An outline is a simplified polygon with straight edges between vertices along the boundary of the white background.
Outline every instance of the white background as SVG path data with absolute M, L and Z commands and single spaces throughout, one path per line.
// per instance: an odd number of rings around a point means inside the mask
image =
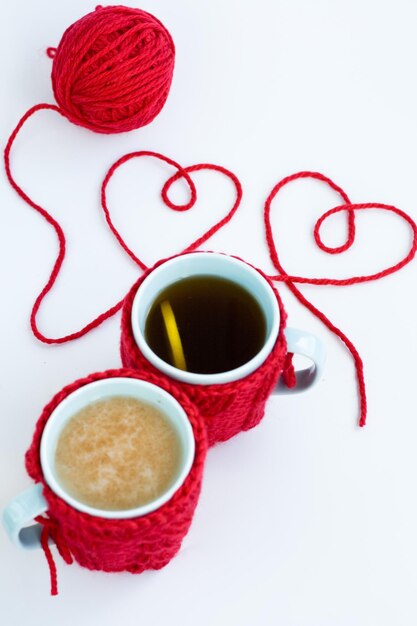
M 60 596 L 49 597 L 49 576 L 43 552 L 19 552 L 0 531 L 0 620 L 5 626 L 99 624 L 270 626 L 410 626 L 417 623 L 417 553 L 415 369 L 417 264 L 412 264 L 397 274 L 376 283 L 345 288 L 304 287 L 302 291 L 354 340 L 364 360 L 369 402 L 368 427 L 357 428 L 358 405 L 353 363 L 344 346 L 282 288 L 290 323 L 317 333 L 328 346 L 326 376 L 311 393 L 290 398 L 271 398 L 261 426 L 209 451 L 201 500 L 191 530 L 178 557 L 164 570 L 138 576 L 101 574 L 65 564 L 57 556 Z M 22 131 L 12 154 L 13 172 L 23 187 L 61 222 L 68 238 L 68 255 L 56 288 L 45 303 L 38 321 L 47 335 L 61 335 L 77 329 L 124 295 L 139 273 L 106 229 L 99 203 L 100 182 L 110 164 L 125 152 L 140 149 L 159 150 L 186 165 L 210 160 L 235 170 L 244 185 L 244 201 L 234 220 L 205 247 L 237 254 L 271 272 L 262 227 L 263 201 L 278 179 L 300 169 L 321 170 L 344 187 L 354 202 L 378 201 L 395 204 L 417 219 L 416 162 L 417 129 L 416 36 L 417 4 L 411 0 L 357 0 L 159 1 L 141 0 L 141 7 L 156 14 L 171 31 L 177 47 L 175 76 L 168 102 L 159 117 L 146 128 L 123 135 L 101 136 L 76 127 L 52 112 L 39 113 Z M 90 372 L 120 365 L 118 316 L 82 340 L 62 346 L 46 346 L 33 339 L 28 320 L 32 303 L 45 282 L 58 249 L 53 231 L 9 188 L 3 171 L 0 175 L 1 334 L 0 421 L 0 507 L 30 484 L 22 461 L 42 406 L 65 384 Z M 398 219 L 374 211 L 357 217 L 357 244 L 347 253 L 336 258 L 316 250 L 312 237 L 314 220 L 339 200 L 319 183 L 301 182 L 284 191 L 274 205 L 273 221 L 282 261 L 288 272 L 312 276 L 347 276 L 371 272 L 398 261 L 410 245 L 409 231 Z M 159 200 L 160 185 L 173 170 L 157 164 L 134 162 L 118 173 L 108 197 L 115 221 L 139 255 L 149 262 L 177 251 L 228 209 L 232 198 L 230 186 L 214 174 L 198 174 L 199 205 L 188 214 L 173 214 Z M 0 133 L 2 146 L 20 116 L 35 102 L 53 102 L 45 47 L 57 44 L 65 28 L 95 6 L 90 1 L 12 0 L 2 2 Z M 327 243 L 344 241 L 344 218 L 336 217 L 323 229 Z

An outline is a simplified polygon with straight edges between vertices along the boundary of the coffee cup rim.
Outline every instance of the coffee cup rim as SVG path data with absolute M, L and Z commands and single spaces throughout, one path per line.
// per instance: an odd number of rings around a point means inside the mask
M 140 379 L 125 377 L 111 377 L 88 383 L 69 394 L 55 407 L 46 423 L 41 437 L 40 448 L 40 460 L 45 482 L 54 493 L 76 510 L 93 516 L 111 519 L 127 519 L 144 516 L 158 509 L 172 498 L 185 481 L 193 465 L 195 453 L 195 441 L 192 426 L 185 411 L 179 402 L 168 392 L 153 383 Z M 53 461 L 57 441 L 62 430 L 66 423 L 80 410 L 93 402 L 109 397 L 126 396 L 134 397 L 160 409 L 176 427 L 181 439 L 183 450 L 183 458 L 181 468 L 171 486 L 159 497 L 141 506 L 130 509 L 115 510 L 99 509 L 79 501 L 64 489 L 57 478 L 53 466 Z M 104 393 L 103 389 L 108 391 L 113 387 L 117 392 Z M 71 410 L 71 406 L 78 407 Z
M 272 350 L 278 337 L 280 326 L 280 310 L 276 295 L 266 278 L 255 268 L 241 259 L 223 253 L 202 251 L 184 254 L 170 258 L 151 270 L 139 286 L 133 300 L 131 312 L 131 326 L 134 339 L 139 349 L 148 361 L 158 369 L 172 378 L 186 383 L 200 385 L 208 385 L 223 384 L 239 380 L 252 373 L 262 365 Z M 235 278 L 229 278 L 244 287 L 254 296 L 260 305 L 266 318 L 267 326 L 267 334 L 264 344 L 257 354 L 244 364 L 234 369 L 223 372 L 211 374 L 202 374 L 181 370 L 166 362 L 157 355 L 149 346 L 144 335 L 144 324 L 152 303 L 160 292 L 176 280 L 166 283 L 162 281 L 159 289 L 154 290 L 154 296 L 149 304 L 144 296 L 152 283 L 159 280 L 170 267 L 179 265 L 179 271 L 178 280 L 195 275 L 216 275 L 213 270 L 217 263 L 218 268 L 233 268 L 232 275 L 236 269 Z M 212 271 L 197 271 L 201 264 L 202 259 L 207 260 L 207 268 L 212 264 Z M 237 276 L 242 276 L 241 280 L 236 279 Z M 257 289 L 252 289 L 255 284 Z M 144 307 L 145 311 L 140 310 Z

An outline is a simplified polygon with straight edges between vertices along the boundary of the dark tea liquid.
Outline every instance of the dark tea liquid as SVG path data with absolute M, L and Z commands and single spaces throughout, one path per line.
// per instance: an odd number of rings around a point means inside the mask
M 179 280 L 162 291 L 152 305 L 146 321 L 145 338 L 151 349 L 163 360 L 174 365 L 166 328 L 161 309 L 161 302 L 168 301 L 172 309 L 179 332 L 185 358 L 187 371 L 204 374 L 220 373 L 237 368 L 247 362 L 259 352 L 265 342 L 266 334 L 266 322 L 262 309 L 254 297 L 245 289 L 233 282 L 216 276 L 202 275 Z

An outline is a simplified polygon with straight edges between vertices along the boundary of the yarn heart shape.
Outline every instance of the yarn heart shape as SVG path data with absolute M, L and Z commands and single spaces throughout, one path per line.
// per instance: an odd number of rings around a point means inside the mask
M 242 187 L 237 177 L 227 169 L 217 165 L 204 163 L 183 168 L 173 160 L 158 153 L 147 151 L 141 151 L 125 155 L 115 162 L 107 173 L 102 185 L 101 192 L 102 204 L 109 226 L 121 245 L 142 270 L 146 270 L 147 266 L 128 247 L 112 222 L 106 201 L 106 188 L 114 172 L 124 163 L 134 158 L 143 156 L 154 157 L 161 160 L 174 167 L 177 172 L 167 180 L 162 189 L 162 198 L 166 205 L 175 211 L 185 211 L 193 206 L 197 198 L 195 186 L 189 174 L 195 171 L 206 169 L 220 172 L 231 180 L 235 187 L 236 195 L 233 205 L 227 214 L 188 246 L 184 252 L 196 249 L 229 222 L 238 208 L 242 197 Z M 58 253 L 48 280 L 34 302 L 30 317 L 30 323 L 33 334 L 39 340 L 47 344 L 60 344 L 68 342 L 83 336 L 120 310 L 124 302 L 124 298 L 106 311 L 77 331 L 61 337 L 48 337 L 41 332 L 37 323 L 37 314 L 46 295 L 51 291 L 59 274 L 65 257 L 66 247 L 66 241 L 64 231 L 58 222 L 47 210 L 30 198 L 15 180 L 12 171 L 10 160 L 10 154 L 15 140 L 21 128 L 38 110 L 51 110 L 64 117 L 63 112 L 55 105 L 43 103 L 34 106 L 24 114 L 9 138 L 4 153 L 4 159 L 6 174 L 11 185 L 22 199 L 45 219 L 52 227 L 57 235 L 58 243 Z M 182 205 L 176 205 L 168 198 L 168 193 L 173 183 L 183 178 L 190 188 L 190 198 L 188 202 Z
M 302 171 L 284 178 L 274 186 L 265 202 L 264 215 L 265 232 L 271 260 L 274 266 L 278 270 L 279 275 L 271 277 L 278 281 L 305 284 L 343 286 L 372 281 L 396 272 L 412 260 L 417 250 L 417 237 L 416 224 L 408 214 L 394 206 L 381 203 L 367 203 L 353 204 L 344 190 L 329 178 L 318 172 Z M 307 178 L 314 179 L 323 182 L 338 194 L 341 198 L 343 203 L 327 211 L 319 217 L 315 224 L 313 233 L 316 244 L 323 251 L 330 254 L 339 254 L 349 249 L 355 241 L 356 228 L 355 223 L 355 215 L 356 211 L 373 210 L 381 210 L 393 213 L 399 216 L 410 226 L 412 233 L 412 241 L 407 255 L 400 262 L 372 274 L 339 279 L 333 278 L 308 278 L 300 276 L 289 276 L 284 269 L 279 259 L 271 223 L 271 211 L 272 203 L 281 189 L 288 184 L 297 180 Z M 328 218 L 337 213 L 346 213 L 347 221 L 347 234 L 345 243 L 339 246 L 332 247 L 324 244 L 321 238 L 320 230 L 323 224 Z
M 235 188 L 235 199 L 233 205 L 227 213 L 206 231 L 181 251 L 188 252 L 195 250 L 210 238 L 232 219 L 240 204 L 242 196 L 242 188 L 239 180 L 232 172 L 221 166 L 213 164 L 204 163 L 183 167 L 173 160 L 159 153 L 151 151 L 136 151 L 122 156 L 110 167 L 103 181 L 101 189 L 101 202 L 105 217 L 110 229 L 120 245 L 140 268 L 145 271 L 148 267 L 132 250 L 127 244 L 112 220 L 107 201 L 107 187 L 115 172 L 124 164 L 136 158 L 149 157 L 155 158 L 175 168 L 176 172 L 166 181 L 162 188 L 161 195 L 163 202 L 172 210 L 181 212 L 189 210 L 194 206 L 197 199 L 197 193 L 195 185 L 189 174 L 201 170 L 209 170 L 219 172 L 231 180 Z M 190 196 L 188 202 L 181 204 L 175 204 L 168 196 L 171 186 L 180 179 L 184 179 L 189 188 Z
M 360 410 L 359 425 L 364 426 L 366 422 L 367 404 L 363 364 L 362 360 L 356 348 L 346 335 L 338 328 L 316 307 L 304 296 L 294 283 L 307 284 L 343 286 L 377 280 L 399 270 L 413 259 L 417 251 L 417 225 L 408 214 L 391 205 L 379 203 L 372 203 L 352 204 L 346 193 L 329 178 L 318 172 L 303 171 L 294 174 L 283 179 L 274 186 L 265 203 L 264 214 L 265 232 L 271 260 L 280 274 L 269 277 L 274 280 L 286 283 L 290 290 L 300 303 L 313 313 L 330 331 L 340 338 L 352 355 L 355 364 L 360 402 Z M 274 199 L 283 187 L 293 181 L 307 178 L 312 178 L 323 182 L 339 194 L 344 203 L 325 212 L 317 221 L 314 228 L 314 238 L 318 247 L 327 253 L 336 254 L 343 252 L 351 247 L 355 239 L 355 211 L 374 209 L 388 211 L 399 216 L 410 226 L 412 233 L 412 241 L 408 252 L 401 261 L 378 272 L 372 274 L 341 279 L 321 278 L 307 278 L 300 276 L 291 276 L 286 273 L 279 259 L 271 223 L 271 206 Z M 345 243 L 340 246 L 334 247 L 326 246 L 321 239 L 320 230 L 324 221 L 332 215 L 345 212 L 347 216 L 347 235 Z

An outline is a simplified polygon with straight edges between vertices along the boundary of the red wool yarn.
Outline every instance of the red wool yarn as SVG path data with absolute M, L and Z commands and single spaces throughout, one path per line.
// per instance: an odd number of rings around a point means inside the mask
M 302 294 L 296 284 L 344 286 L 378 280 L 399 270 L 414 259 L 417 251 L 417 225 L 407 213 L 393 206 L 380 203 L 369 203 L 353 204 L 344 190 L 328 177 L 318 172 L 301 171 L 284 178 L 274 186 L 265 203 L 264 216 L 266 239 L 272 263 L 279 273 L 268 278 L 286 284 L 299 301 L 315 315 L 332 332 L 339 337 L 351 354 L 355 364 L 360 400 L 359 426 L 364 426 L 366 421 L 367 405 L 363 363 L 357 350 L 348 337 Z M 280 190 L 289 183 L 309 178 L 324 183 L 338 194 L 343 203 L 322 214 L 314 228 L 314 240 L 322 251 L 331 254 L 343 253 L 354 243 L 356 230 L 356 212 L 367 210 L 376 210 L 394 213 L 408 224 L 411 234 L 410 249 L 400 262 L 368 276 L 355 276 L 342 279 L 322 278 L 311 278 L 287 274 L 279 259 L 270 217 L 272 207 Z M 183 167 L 173 160 L 159 153 L 148 151 L 137 151 L 122 156 L 110 167 L 103 181 L 101 191 L 101 202 L 107 223 L 119 244 L 141 270 L 147 271 L 148 267 L 136 253 L 128 246 L 112 221 L 107 199 L 107 188 L 113 176 L 122 165 L 136 158 L 155 158 L 171 166 L 176 170 L 163 185 L 161 196 L 166 206 L 175 211 L 187 211 L 193 207 L 197 198 L 196 187 L 190 175 L 203 170 L 210 170 L 227 177 L 235 188 L 235 200 L 226 215 L 185 248 L 184 253 L 198 249 L 233 218 L 240 205 L 242 197 L 242 187 L 238 178 L 230 170 L 215 164 L 204 163 Z M 123 307 L 125 298 L 75 332 L 59 337 L 47 337 L 38 327 L 37 316 L 45 296 L 52 290 L 65 258 L 66 242 L 64 233 L 60 225 L 48 211 L 32 200 L 16 181 L 11 170 L 10 155 L 14 142 L 22 126 L 39 108 L 53 109 L 63 114 L 56 106 L 47 104 L 34 107 L 24 115 L 9 138 L 4 155 L 6 173 L 9 181 L 20 197 L 49 223 L 56 232 L 59 244 L 59 251 L 47 282 L 36 299 L 32 309 L 30 320 L 32 330 L 36 338 L 47 344 L 62 344 L 81 337 L 100 325 Z M 334 214 L 339 212 L 346 213 L 347 236 L 345 244 L 335 247 L 326 246 L 321 239 L 320 229 L 324 221 Z M 181 179 L 189 186 L 190 199 L 182 204 L 174 204 L 168 196 L 171 185 Z M 293 380 L 293 373 L 291 369 L 291 355 L 287 355 L 283 371 L 283 377 L 290 387 Z M 137 357 L 124 353 L 125 363 L 134 364 Z M 211 443 L 217 439 L 217 435 L 212 435 Z M 227 439 L 227 431 L 221 436 Z
M 287 347 L 284 332 L 287 317 L 281 300 L 271 281 L 261 272 L 260 272 L 269 283 L 276 296 L 280 311 L 280 326 L 278 338 L 273 349 L 263 364 L 255 371 L 242 379 L 224 384 L 198 385 L 173 380 L 165 374 L 166 379 L 177 385 L 192 401 L 196 406 L 205 423 L 210 446 L 230 438 L 241 432 L 255 427 L 261 420 L 264 414 L 266 402 L 284 369 L 284 379 L 290 387 L 295 382 L 290 375 L 293 373 L 291 360 L 287 358 Z M 160 261 L 153 269 L 147 271 L 133 287 L 125 299 L 121 323 L 121 356 L 123 366 L 138 370 L 144 376 L 155 375 L 159 372 L 143 355 L 136 344 L 133 334 L 131 322 L 131 314 L 133 301 L 140 284 L 149 273 L 164 261 Z
M 366 423 L 367 409 L 367 403 L 363 361 L 351 340 L 323 313 L 307 299 L 295 284 L 346 286 L 378 280 L 398 271 L 413 260 L 417 251 L 417 225 L 408 214 L 394 206 L 376 202 L 360 203 L 352 203 L 344 190 L 328 177 L 319 172 L 309 171 L 301 171 L 284 178 L 275 185 L 266 200 L 264 210 L 264 219 L 266 239 L 272 263 L 280 274 L 269 277 L 275 281 L 284 282 L 296 298 L 332 332 L 342 341 L 351 354 L 355 365 L 360 405 L 359 426 L 363 427 Z M 342 203 L 322 214 L 315 224 L 313 232 L 316 244 L 322 251 L 331 254 L 340 254 L 349 249 L 355 241 L 356 229 L 356 213 L 360 211 L 378 210 L 395 214 L 403 220 L 410 228 L 411 239 L 409 251 L 399 262 L 370 275 L 354 276 L 342 279 L 324 278 L 312 278 L 288 275 L 280 262 L 271 223 L 271 210 L 272 204 L 282 188 L 291 183 L 304 179 L 313 179 L 324 183 L 340 196 Z M 347 230 L 345 243 L 339 246 L 332 247 L 324 244 L 321 238 L 320 230 L 325 220 L 337 213 L 345 213 Z
M 36 425 L 32 443 L 26 454 L 26 467 L 29 475 L 37 483 L 43 483 L 43 493 L 48 505 L 47 517 L 36 518 L 43 526 L 41 541 L 50 569 L 52 596 L 58 593 L 56 568 L 48 541 L 49 537 L 54 541 L 61 556 L 69 564 L 74 558 L 80 565 L 89 569 L 110 572 L 126 571 L 137 575 L 147 569 L 159 569 L 166 565 L 177 553 L 190 526 L 199 497 L 207 446 L 207 437 L 204 423 L 196 408 L 179 387 L 161 375 L 145 375 L 126 369 L 118 369 L 94 374 L 70 384 L 57 394 L 44 409 Z M 40 462 L 40 442 L 45 425 L 56 406 L 71 393 L 89 383 L 111 377 L 126 377 L 145 380 L 157 385 L 172 395 L 183 407 L 191 423 L 196 445 L 194 462 L 190 472 L 183 484 L 169 501 L 158 509 L 144 516 L 130 519 L 108 519 L 89 515 L 76 510 L 55 494 L 46 484 Z
M 161 22 L 152 15 L 139 9 L 122 6 L 99 7 L 70 26 L 65 32 L 57 48 L 48 48 L 47 53 L 53 59 L 52 76 L 53 91 L 60 109 L 71 122 L 99 133 L 117 133 L 133 130 L 149 124 L 161 110 L 169 93 L 174 69 L 175 49 L 171 35 Z
M 172 79 L 175 51 L 171 36 L 163 25 L 151 15 L 138 9 L 119 6 L 99 8 L 82 18 L 67 29 L 58 47 L 48 49 L 48 55 L 54 59 L 52 77 L 54 92 L 59 106 L 45 103 L 35 105 L 24 114 L 9 137 L 4 153 L 6 175 L 11 185 L 22 199 L 42 216 L 54 229 L 58 238 L 59 250 L 48 281 L 36 299 L 31 314 L 31 325 L 34 335 L 44 343 L 64 343 L 82 336 L 119 311 L 123 305 L 122 300 L 77 331 L 58 338 L 47 337 L 37 327 L 37 314 L 43 300 L 55 283 L 65 257 L 65 235 L 60 225 L 48 211 L 34 201 L 15 180 L 11 166 L 11 151 L 16 138 L 24 124 L 39 110 L 53 110 L 77 124 L 101 133 L 123 132 L 148 124 L 161 109 L 166 99 Z M 417 226 L 409 216 L 395 207 L 379 203 L 352 204 L 344 191 L 329 178 L 317 172 L 302 171 L 285 178 L 275 185 L 266 201 L 264 216 L 267 242 L 272 262 L 278 273 L 271 279 L 286 283 L 296 298 L 340 338 L 352 355 L 355 363 L 361 405 L 359 423 L 362 427 L 365 423 L 367 410 L 363 363 L 353 343 L 319 309 L 309 302 L 297 287 L 297 283 L 340 286 L 376 280 L 399 270 L 413 259 L 417 250 Z M 397 264 L 368 276 L 357 276 L 344 279 L 314 278 L 287 275 L 279 259 L 270 222 L 271 205 L 280 189 L 291 182 L 302 178 L 311 178 L 324 182 L 340 195 L 344 203 L 326 212 L 317 222 L 314 231 L 315 242 L 324 252 L 335 254 L 345 251 L 353 244 L 355 237 L 355 212 L 373 209 L 393 212 L 406 221 L 412 229 L 412 242 L 408 254 Z M 236 189 L 236 200 L 228 214 L 186 248 L 184 252 L 195 250 L 232 219 L 241 201 L 242 189 L 240 182 L 233 173 L 219 166 L 204 163 L 183 168 L 167 157 L 153 152 L 143 151 L 124 155 L 109 170 L 103 182 L 101 195 L 102 205 L 108 225 L 122 247 L 142 270 L 147 270 L 146 265 L 126 244 L 112 222 L 106 199 L 106 187 L 118 167 L 133 158 L 144 156 L 156 157 L 175 167 L 177 171 L 165 184 L 162 190 L 162 197 L 166 205 L 177 211 L 186 211 L 194 205 L 197 191 L 188 173 L 206 169 L 216 170 L 230 178 Z M 320 236 L 320 227 L 327 218 L 337 212 L 347 212 L 347 240 L 342 246 L 330 247 L 323 243 Z M 190 187 L 190 201 L 182 205 L 176 205 L 169 200 L 168 191 L 172 183 L 179 179 L 185 180 Z M 287 382 L 293 378 L 289 369 L 285 367 Z M 291 359 L 287 354 L 286 359 L 289 368 Z

